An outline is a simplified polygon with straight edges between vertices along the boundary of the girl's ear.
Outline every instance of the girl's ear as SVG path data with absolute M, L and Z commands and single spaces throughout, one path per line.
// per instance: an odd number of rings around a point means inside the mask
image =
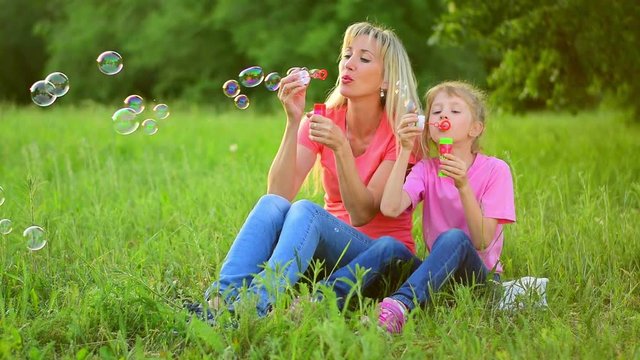
M 469 136 L 475 138 L 479 137 L 482 133 L 484 129 L 484 124 L 480 121 L 474 121 L 469 131 Z

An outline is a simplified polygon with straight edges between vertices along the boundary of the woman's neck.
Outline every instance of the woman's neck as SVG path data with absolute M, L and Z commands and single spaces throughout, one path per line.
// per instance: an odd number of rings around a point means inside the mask
M 366 138 L 377 131 L 383 112 L 383 108 L 378 101 L 373 107 L 371 101 L 361 101 L 348 99 L 347 102 L 346 123 L 346 127 L 351 135 L 356 138 L 361 139 Z

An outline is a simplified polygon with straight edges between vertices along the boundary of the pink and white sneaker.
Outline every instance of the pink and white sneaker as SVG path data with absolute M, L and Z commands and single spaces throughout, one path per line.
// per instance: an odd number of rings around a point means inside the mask
M 379 305 L 378 325 L 386 330 L 390 333 L 401 333 L 407 318 L 406 313 L 407 311 L 403 303 L 391 298 L 386 297 Z

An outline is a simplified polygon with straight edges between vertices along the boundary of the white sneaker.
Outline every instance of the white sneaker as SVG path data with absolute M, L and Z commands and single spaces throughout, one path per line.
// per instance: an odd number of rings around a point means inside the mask
M 523 308 L 529 304 L 542 307 L 547 307 L 546 292 L 546 287 L 548 282 L 548 278 L 538 278 L 528 276 L 518 279 L 502 283 L 504 289 L 504 293 L 498 307 L 501 310 L 510 310 Z

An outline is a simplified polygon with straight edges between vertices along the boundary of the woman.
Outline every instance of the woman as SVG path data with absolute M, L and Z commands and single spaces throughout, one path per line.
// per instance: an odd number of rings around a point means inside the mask
M 414 252 L 414 242 L 411 236 L 411 217 L 409 213 L 393 218 L 383 216 L 379 209 L 383 190 L 396 158 L 396 142 L 393 130 L 405 110 L 397 91 L 388 85 L 402 84 L 407 97 L 416 100 L 415 80 L 406 51 L 394 32 L 362 22 L 349 26 L 345 32 L 339 65 L 339 78 L 326 102 L 327 112 L 325 116 L 304 113 L 308 75 L 302 70 L 295 70 L 281 80 L 278 96 L 283 105 L 287 120 L 283 138 L 268 175 L 268 193 L 259 200 L 249 215 L 231 247 L 222 266 L 218 280 L 210 286 L 205 295 L 211 309 L 227 308 L 233 312 L 235 302 L 240 301 L 239 290 L 246 285 L 249 293 L 257 295 L 257 310 L 260 317 L 269 312 L 277 294 L 287 286 L 296 283 L 313 258 L 324 260 L 326 267 L 343 266 L 369 247 L 376 238 L 387 235 L 403 241 L 410 250 Z M 322 182 L 326 194 L 324 209 L 306 199 L 290 204 L 319 156 L 322 167 Z M 214 320 L 214 313 L 192 304 L 189 309 L 201 317 Z M 270 276 L 279 271 L 283 271 L 282 276 Z

